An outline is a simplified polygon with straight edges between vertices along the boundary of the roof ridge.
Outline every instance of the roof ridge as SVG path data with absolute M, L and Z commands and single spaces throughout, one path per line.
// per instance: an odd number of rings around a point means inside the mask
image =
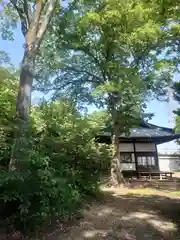
M 153 128 L 151 127 L 158 128 L 171 131 L 174 129 L 172 128 L 164 127 L 150 123 L 146 122 L 148 121 L 142 120 L 143 124 L 142 123 L 139 125 L 144 125 L 148 127 L 149 128 Z

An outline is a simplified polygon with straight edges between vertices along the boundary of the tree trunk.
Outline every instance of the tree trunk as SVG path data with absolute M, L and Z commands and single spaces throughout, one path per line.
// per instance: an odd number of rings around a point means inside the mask
M 26 152 L 25 147 L 28 143 L 27 135 L 28 127 L 29 112 L 31 104 L 31 96 L 33 80 L 34 60 L 34 58 L 26 52 L 25 52 L 22 64 L 20 75 L 19 87 L 17 99 L 16 104 L 16 128 L 14 134 L 15 135 L 14 142 L 12 149 L 11 158 L 9 164 L 9 170 L 12 171 L 18 168 L 20 163 L 21 159 L 25 157 L 23 153 L 25 153 Z
M 16 5 L 16 0 L 13 4 L 19 15 L 21 22 L 22 32 L 25 38 L 26 46 L 24 57 L 22 63 L 19 85 L 19 90 L 18 92 L 16 109 L 18 125 L 18 130 L 16 134 L 9 165 L 9 170 L 13 170 L 17 168 L 17 164 L 19 166 L 20 159 L 23 159 L 22 152 L 23 146 L 28 143 L 28 139 L 26 138 L 27 134 L 28 127 L 29 111 L 31 104 L 31 96 L 33 80 L 34 72 L 34 63 L 36 55 L 49 24 L 57 3 L 57 0 L 48 0 L 44 5 L 42 0 L 36 2 L 36 7 L 31 20 L 29 18 L 28 11 L 24 12 Z
M 114 147 L 115 152 L 111 163 L 111 180 L 114 186 L 115 185 L 120 185 L 125 183 L 125 180 L 122 173 L 121 162 L 120 154 L 119 143 L 119 132 L 117 126 L 114 126 L 114 133 L 112 137 L 112 143 Z
M 34 64 L 34 59 L 25 54 L 25 56 L 23 60 L 20 76 L 19 90 L 18 92 L 16 109 L 18 117 L 21 119 L 25 121 L 28 121 L 29 116 L 29 112 L 31 104 L 31 96 L 33 80 Z

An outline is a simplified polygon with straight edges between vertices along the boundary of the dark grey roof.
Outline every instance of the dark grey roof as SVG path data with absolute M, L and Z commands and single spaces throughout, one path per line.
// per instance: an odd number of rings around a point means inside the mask
M 171 136 L 173 134 L 173 130 L 169 128 L 165 128 L 157 126 L 152 125 L 151 127 L 147 128 L 143 127 L 137 128 L 132 128 L 130 131 L 130 137 L 152 137 L 167 136 Z
M 173 129 L 159 126 L 151 124 L 142 120 L 139 127 L 135 128 L 133 128 L 130 130 L 130 134 L 129 136 L 125 136 L 124 134 L 119 137 L 128 139 L 132 138 L 134 139 L 137 138 L 150 138 L 155 141 L 159 143 L 167 142 L 176 139 L 180 139 L 180 133 L 176 134 L 173 131 Z M 103 132 L 105 133 L 99 135 L 103 136 L 111 136 L 111 133 L 109 132 Z

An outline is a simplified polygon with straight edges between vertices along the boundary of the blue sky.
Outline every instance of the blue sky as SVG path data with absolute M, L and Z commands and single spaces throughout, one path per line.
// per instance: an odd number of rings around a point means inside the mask
M 162 126 L 169 127 L 173 127 L 174 125 L 174 117 L 172 113 L 173 110 L 177 108 L 177 103 L 173 100 L 170 101 L 170 103 L 162 102 L 160 102 L 156 100 L 155 100 L 147 104 L 148 105 L 147 112 L 150 112 L 155 114 L 155 115 L 151 121 L 151 123 Z M 24 41 L 23 37 L 19 28 L 15 31 L 14 36 L 14 41 L 6 41 L 0 40 L 0 50 L 3 50 L 8 53 L 11 59 L 11 61 L 15 66 L 19 66 L 20 63 L 22 59 L 23 53 L 23 45 Z M 174 142 L 170 142 L 165 144 L 159 145 L 158 150 L 161 151 L 172 152 L 177 151 L 177 146 Z M 179 75 L 174 75 L 175 79 L 178 80 Z M 33 95 L 33 98 L 36 99 L 39 97 L 37 95 Z

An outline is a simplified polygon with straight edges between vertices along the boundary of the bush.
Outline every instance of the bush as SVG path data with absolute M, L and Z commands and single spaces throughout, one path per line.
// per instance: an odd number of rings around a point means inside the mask
M 0 166 L 2 166 L 6 168 L 8 165 L 9 160 L 10 156 L 10 153 L 13 141 L 13 130 L 12 132 L 13 127 L 15 111 L 16 101 L 17 80 L 5 69 L 1 67 L 0 68 L 0 118 Z
M 30 155 L 28 161 L 23 165 L 24 173 L 15 171 L 16 172 L 1 171 L 1 175 L 0 188 L 1 192 L 0 197 L 4 207 L 2 211 L 3 218 L 7 218 L 16 228 L 22 232 L 33 231 L 42 225 L 46 221 L 51 217 L 56 216 L 65 216 L 66 214 L 70 214 L 76 210 L 78 205 L 81 203 L 81 197 L 77 189 L 68 183 L 67 179 L 63 178 L 63 179 L 57 177 L 55 173 L 55 169 L 49 166 L 49 159 L 38 156 L 36 152 Z
M 22 232 L 33 231 L 51 218 L 55 216 L 61 217 L 72 214 L 82 204 L 83 200 L 86 195 L 96 195 L 99 190 L 99 181 L 102 174 L 107 171 L 110 161 L 110 153 L 109 148 L 105 145 L 100 145 L 95 142 L 94 137 L 97 130 L 90 125 L 87 119 L 79 114 L 73 105 L 66 101 L 60 101 L 55 103 L 45 104 L 33 109 L 30 133 L 31 135 L 28 145 L 28 149 L 22 149 L 27 154 L 22 154 L 23 158 L 21 163 L 21 171 L 8 172 L 7 170 L 1 170 L 0 174 L 0 197 L 2 209 L 1 216 L 11 222 L 16 228 Z

